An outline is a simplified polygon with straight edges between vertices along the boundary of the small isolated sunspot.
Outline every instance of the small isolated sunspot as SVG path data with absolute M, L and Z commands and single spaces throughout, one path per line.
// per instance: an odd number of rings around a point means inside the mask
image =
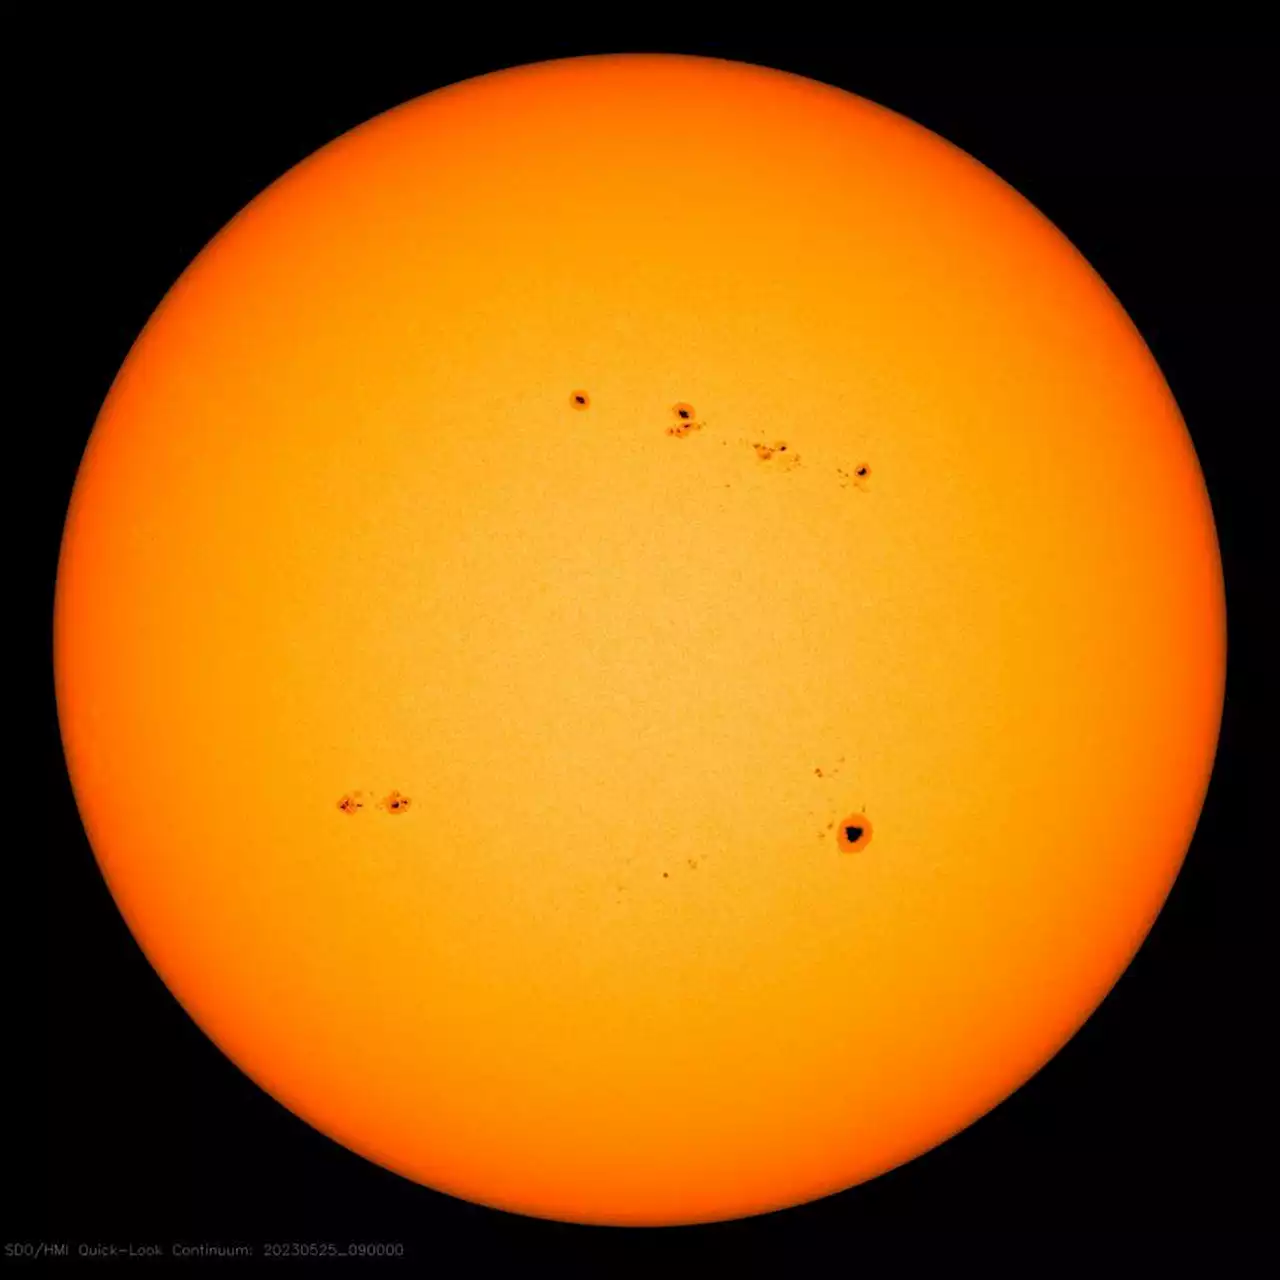
M 584 390 L 574 390 L 570 396 L 570 404 L 573 409 L 581 411 L 590 407 L 590 395 Z
M 870 841 L 872 833 L 871 824 L 865 813 L 857 812 L 849 815 L 841 821 L 837 830 L 837 843 L 841 851 L 847 853 L 857 852 L 865 848 Z

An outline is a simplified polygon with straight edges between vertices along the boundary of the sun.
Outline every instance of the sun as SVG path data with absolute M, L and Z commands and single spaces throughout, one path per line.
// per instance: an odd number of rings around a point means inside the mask
M 1074 1033 L 1124 971 L 1167 897 L 1198 819 L 1216 748 L 1225 669 L 1225 604 L 1212 512 L 1191 440 L 1160 371 L 1116 299 L 1066 239 L 1026 201 L 965 153 L 893 112 L 828 86 L 765 68 L 684 56 L 577 58 L 505 70 L 428 94 L 349 132 L 290 171 L 241 212 L 190 265 L 139 336 L 96 421 L 69 505 L 57 582 L 54 671 L 67 765 L 88 837 L 121 914 L 168 988 L 222 1051 L 285 1107 L 367 1159 L 448 1194 L 515 1212 L 571 1222 L 651 1225 L 718 1221 L 795 1205 L 868 1180 L 946 1140 L 1016 1089 Z

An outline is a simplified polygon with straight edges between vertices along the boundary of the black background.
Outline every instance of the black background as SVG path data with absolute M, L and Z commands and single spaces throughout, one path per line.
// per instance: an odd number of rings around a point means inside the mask
M 14 1096 L 31 1138 L 7 1149 L 22 1189 L 8 1241 L 126 1242 L 403 1241 L 411 1259 L 590 1255 L 601 1262 L 697 1254 L 708 1260 L 819 1241 L 853 1267 L 872 1245 L 982 1238 L 1062 1243 L 1100 1235 L 1157 1241 L 1238 1240 L 1271 1217 L 1260 1186 L 1269 1138 L 1260 1115 L 1259 1020 L 1269 1021 L 1257 967 L 1258 866 L 1275 837 L 1260 839 L 1253 702 L 1259 664 L 1257 516 L 1267 424 L 1277 422 L 1262 388 L 1270 316 L 1261 282 L 1265 179 L 1275 180 L 1266 57 L 1245 45 L 887 44 L 817 33 L 808 43 L 551 43 L 446 50 L 440 38 L 337 42 L 324 53 L 231 39 L 202 59 L 202 40 L 113 30 L 68 50 L 47 34 L 11 51 L 33 84 L 13 131 L 29 224 L 19 257 L 37 270 L 25 336 L 34 358 L 18 379 L 39 382 L 23 541 L 35 540 L 40 578 L 36 752 L 47 794 L 36 828 L 37 911 L 12 898 L 8 914 L 35 1009 L 10 1055 L 32 1069 L 34 1090 Z M 1227 576 L 1230 643 L 1228 695 L 1217 768 L 1196 838 L 1166 908 L 1132 966 L 1076 1038 L 1020 1091 L 968 1130 L 896 1172 L 813 1205 L 719 1226 L 641 1231 L 548 1224 L 454 1201 L 371 1165 L 304 1125 L 240 1074 L 185 1016 L 134 945 L 95 867 L 63 769 L 52 690 L 49 631 L 58 540 L 79 457 L 109 384 L 162 295 L 213 234 L 268 183 L 336 135 L 405 100 L 472 75 L 542 58 L 630 50 L 702 53 L 774 66 L 842 86 L 905 114 L 970 152 L 1025 195 L 1073 241 L 1121 300 L 1159 361 L 1189 424 L 1211 492 Z M 1087 797 L 1062 797 L 1087 822 Z

